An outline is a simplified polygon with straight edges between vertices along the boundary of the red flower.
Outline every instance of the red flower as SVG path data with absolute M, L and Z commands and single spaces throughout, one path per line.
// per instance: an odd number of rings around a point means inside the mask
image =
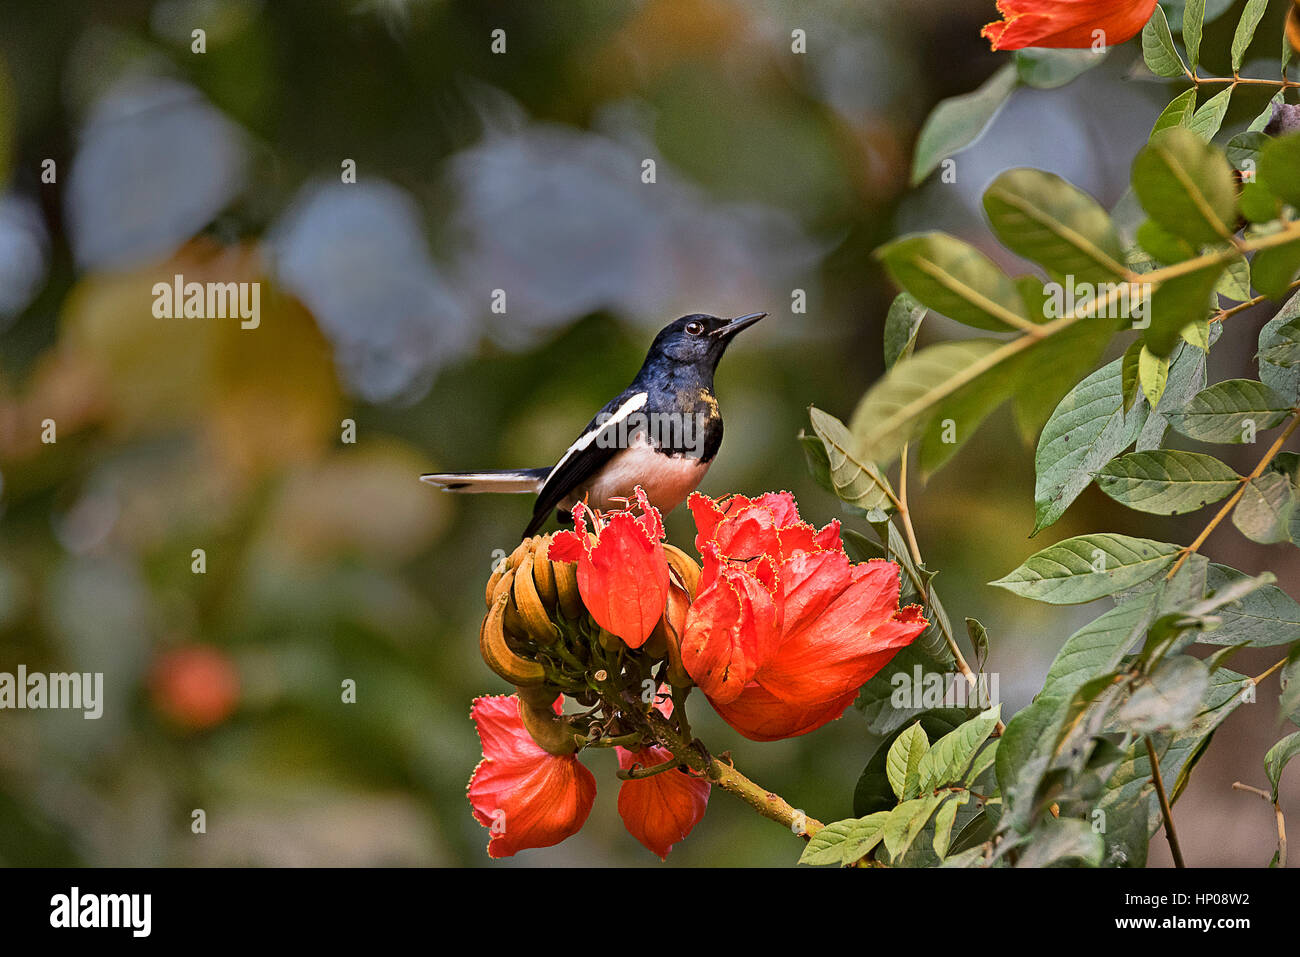
M 583 602 L 594 619 L 601 627 L 618 636 L 631 648 L 639 648 L 650 635 L 663 614 L 668 594 L 669 572 L 662 544 L 664 529 L 659 511 L 650 504 L 643 490 L 638 485 L 634 493 L 642 515 L 636 516 L 631 508 L 592 516 L 596 530 L 594 544 L 587 532 L 585 518 L 590 511 L 580 502 L 574 508 L 575 530 L 556 533 L 547 555 L 552 561 L 578 562 L 577 579 Z
M 804 734 L 838 718 L 853 701 L 859 687 L 884 667 L 898 650 L 912 641 L 927 626 L 918 605 L 899 610 L 899 567 L 881 559 L 854 565 L 844 553 L 835 521 L 820 531 L 800 520 L 793 497 L 783 491 L 751 500 L 739 495 L 718 503 L 696 493 L 688 502 L 698 527 L 697 544 L 706 560 L 696 598 L 687 617 L 681 651 L 685 667 L 724 719 L 742 734 L 756 740 L 772 740 Z
M 674 769 L 642 779 L 625 780 L 620 787 L 618 802 L 619 813 L 628 831 L 647 848 L 664 860 L 674 844 L 685 838 L 704 815 L 711 789 L 708 780 Z M 636 751 L 616 747 L 620 768 L 627 771 L 635 765 L 646 770 L 672 760 L 671 752 L 662 747 L 652 746 Z M 661 696 L 656 706 L 665 717 L 671 717 L 672 703 L 661 687 Z
M 1102 31 L 1101 41 L 1108 46 L 1122 43 L 1140 32 L 1153 13 L 1157 0 L 998 0 L 997 9 L 1004 19 L 985 25 L 980 35 L 989 39 L 993 50 L 1011 50 L 1029 47 L 1088 48 L 1094 45 L 1094 31 Z
M 467 790 L 474 817 L 492 832 L 487 851 L 492 858 L 511 856 L 521 850 L 552 846 L 575 834 L 584 825 L 594 802 L 596 788 L 594 775 L 573 756 L 555 756 L 540 748 L 525 729 L 517 696 L 487 696 L 476 698 L 471 711 L 481 742 L 484 758 L 475 769 Z
M 673 845 L 686 837 L 704 815 L 711 787 L 708 781 L 678 770 L 670 770 L 647 778 L 623 781 L 618 798 L 618 811 L 627 829 L 642 845 L 665 860 Z M 620 767 L 625 770 L 637 765 L 643 768 L 652 768 L 671 759 L 671 752 L 656 746 L 637 751 L 616 748 Z
M 150 672 L 149 685 L 155 707 L 174 722 L 189 729 L 202 729 L 215 726 L 227 719 L 236 708 L 240 694 L 240 677 L 235 665 L 224 652 L 208 646 L 194 645 L 167 650 L 155 660 Z

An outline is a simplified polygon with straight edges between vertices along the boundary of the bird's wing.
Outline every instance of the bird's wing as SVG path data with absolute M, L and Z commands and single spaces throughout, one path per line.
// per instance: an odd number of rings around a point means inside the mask
M 533 515 L 524 537 L 534 534 L 546 520 L 550 513 L 574 488 L 583 484 L 600 470 L 619 449 L 615 439 L 619 427 L 628 417 L 644 408 L 648 399 L 648 391 L 628 391 L 613 399 L 593 418 L 551 471 L 538 495 Z

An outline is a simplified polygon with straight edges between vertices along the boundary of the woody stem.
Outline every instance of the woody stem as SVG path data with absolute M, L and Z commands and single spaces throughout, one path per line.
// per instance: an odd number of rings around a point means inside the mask
M 909 444 L 905 442 L 900 457 L 899 486 L 898 495 L 893 500 L 905 533 L 914 565 L 919 569 L 923 562 L 913 527 L 907 502 L 907 485 Z M 955 661 L 957 668 L 972 689 L 978 688 L 978 679 L 966 661 L 950 629 L 942 619 L 939 623 L 946 643 Z M 929 597 L 928 586 L 920 580 L 919 575 L 908 571 L 919 594 L 928 601 Z M 995 729 L 995 735 L 1000 736 L 1005 729 L 1005 725 L 1000 719 Z
M 676 760 L 715 785 L 737 796 L 761 815 L 790 829 L 792 833 L 808 838 L 824 827 L 822 823 L 792 806 L 781 796 L 758 785 L 729 764 L 710 755 L 702 747 L 684 739 L 658 711 L 651 711 L 646 717 L 656 741 L 671 752 Z

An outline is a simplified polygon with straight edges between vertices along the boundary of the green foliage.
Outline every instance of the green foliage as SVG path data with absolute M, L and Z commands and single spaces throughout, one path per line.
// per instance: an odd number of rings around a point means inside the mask
M 817 865 L 852 865 L 865 858 L 894 864 L 940 864 L 948 855 L 955 827 L 967 825 L 987 804 L 998 801 L 991 778 L 985 777 L 997 748 L 987 740 L 999 721 L 996 707 L 965 721 L 961 712 L 933 711 L 884 742 L 864 772 L 855 795 L 855 810 L 861 816 L 828 824 L 812 838 L 798 862 Z M 916 843 L 927 828 L 932 833 L 928 842 Z M 932 746 L 926 728 L 938 736 Z M 888 787 L 879 787 L 882 776 Z
M 1175 47 L 1168 22 L 1163 8 L 1157 7 L 1153 15 L 1142 31 L 1141 40 L 1143 56 L 1148 68 L 1158 76 L 1169 77 L 1181 76 L 1188 71 Z
M 1036 553 L 1005 577 L 990 583 L 1022 596 L 1053 604 L 1070 604 L 1091 601 L 1137 585 L 1172 565 L 1179 549 L 1177 545 L 1111 533 L 1096 533 L 1066 539 Z
M 1235 215 L 1235 192 L 1229 163 L 1223 153 L 1190 130 L 1182 127 L 1175 127 L 1157 132 L 1138 154 L 1133 166 L 1133 187 L 1143 207 L 1153 219 L 1171 233 L 1195 244 L 1215 243 L 1230 236 Z
M 1041 265 L 1052 274 L 1071 275 L 1083 281 L 1111 281 L 1124 274 L 1123 255 L 1118 235 L 1106 211 L 1091 197 L 1054 174 L 1032 169 L 1014 169 L 999 175 L 988 187 L 983 198 L 984 208 L 994 232 L 1008 249 Z M 941 306 L 935 305 L 937 311 L 946 312 Z
M 996 72 L 975 92 L 951 98 L 938 105 L 927 119 L 919 135 L 915 150 L 911 178 L 914 185 L 924 180 L 944 159 L 975 141 L 1000 110 L 1016 86 L 1017 76 L 1015 64 L 1007 64 Z
M 1155 450 L 1128 454 L 1109 463 L 1098 473 L 1097 484 L 1107 495 L 1131 508 L 1148 513 L 1174 515 L 1197 510 L 1232 493 L 1240 485 L 1240 477 L 1233 469 L 1211 456 L 1199 453 L 1168 450 Z
M 1184 435 L 1202 442 L 1230 444 L 1255 441 L 1255 433 L 1277 426 L 1289 415 L 1291 407 L 1288 402 L 1267 386 L 1256 380 L 1232 379 L 1216 383 L 1201 391 L 1179 410 L 1168 415 L 1172 427 Z
M 1243 62 L 1246 51 L 1254 37 L 1258 25 L 1268 5 L 1268 0 L 1248 0 L 1237 26 L 1231 45 L 1231 63 L 1234 71 L 1239 70 Z
M 864 687 L 857 703 L 881 742 L 857 782 L 853 819 L 835 824 L 825 846 L 841 847 L 857 827 L 869 835 L 855 856 L 818 847 L 817 862 L 961 866 L 1144 865 L 1150 838 L 1165 822 L 1155 797 L 1153 757 L 1170 800 L 1176 801 L 1221 722 L 1253 693 L 1254 681 L 1224 666 L 1243 647 L 1287 646 L 1280 712 L 1300 725 L 1300 606 L 1266 573 L 1252 577 L 1197 554 L 1225 517 L 1250 542 L 1300 544 L 1299 455 L 1260 442 L 1261 463 L 1244 476 L 1211 453 L 1164 447 L 1172 434 L 1208 444 L 1249 444 L 1300 414 L 1300 293 L 1291 296 L 1300 267 L 1300 133 L 1276 139 L 1263 133 L 1280 93 L 1246 130 L 1221 134 L 1239 86 L 1215 77 L 1199 104 L 1197 85 L 1176 92 L 1131 165 L 1132 197 L 1117 216 L 1055 174 L 1024 168 L 1003 172 L 986 188 L 982 204 L 993 237 L 1042 272 L 1012 278 L 972 242 L 933 232 L 902 237 L 878 249 L 877 255 L 901 290 L 885 325 L 885 372 L 834 436 L 845 462 L 868 463 L 880 474 L 913 447 L 923 474 L 943 466 L 1000 403 L 1011 399 L 1021 431 L 1036 438 L 1033 535 L 1057 521 L 1090 483 L 1136 513 L 1184 515 L 1227 500 L 1191 546 L 1102 530 L 1073 536 L 1041 549 L 992 585 L 1046 604 L 1078 604 L 1111 596 L 1116 604 L 1065 640 L 1034 700 L 998 730 L 998 715 L 895 700 L 894 687 L 944 674 L 925 649 L 908 649 Z M 1027 50 L 1016 56 L 1016 82 L 1004 70 L 973 96 L 969 117 L 958 123 L 949 100 L 931 119 L 916 170 L 923 176 L 936 165 L 940 130 L 955 131 L 949 151 L 971 141 L 1018 82 L 1047 88 L 1066 83 L 1097 58 Z M 1184 79 L 1202 67 L 1206 24 L 1230 9 L 1229 0 L 1189 0 L 1157 7 L 1140 38 L 1144 61 L 1156 76 Z M 1259 377 L 1207 382 L 1207 356 L 1239 307 L 1266 298 L 1286 301 L 1258 335 Z M 912 351 L 926 309 L 985 333 Z M 1230 59 L 1238 70 L 1264 16 L 1264 0 L 1248 0 L 1233 35 Z M 874 552 L 893 556 L 929 597 L 932 572 L 912 564 L 891 523 Z M 1300 749 L 1299 731 L 1277 743 L 1265 760 L 1275 796 L 1284 764 Z M 980 623 L 968 618 L 968 636 L 981 664 L 988 635 Z M 836 493 L 852 503 L 854 486 L 843 480 Z M 1121 357 L 1095 368 L 1106 347 Z M 1181 31 L 1186 62 L 1174 40 Z

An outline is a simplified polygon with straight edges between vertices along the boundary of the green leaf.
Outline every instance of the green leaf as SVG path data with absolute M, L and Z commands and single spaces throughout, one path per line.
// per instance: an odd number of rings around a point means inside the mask
M 1272 801 L 1278 802 L 1281 777 L 1286 766 L 1293 757 L 1300 752 L 1300 732 L 1294 732 L 1276 743 L 1265 755 L 1265 768 L 1272 787 Z
M 1134 586 L 1171 566 L 1180 547 L 1172 544 L 1111 533 L 1096 533 L 1066 539 L 1036 553 L 1004 578 L 989 583 L 1025 597 L 1053 604 L 1072 604 L 1090 601 Z
M 961 323 L 985 330 L 1002 331 L 1033 325 L 1025 313 L 1023 301 L 1013 281 L 982 253 L 969 244 L 940 232 L 932 232 L 901 237 L 879 248 L 875 254 L 885 265 L 894 280 L 922 304 Z
M 1244 173 L 1254 174 L 1258 166 L 1258 152 L 1269 138 L 1260 131 L 1248 130 L 1232 137 L 1225 146 L 1226 157 L 1233 168 Z M 1252 177 L 1246 177 L 1247 183 Z
M 1300 236 L 1296 241 L 1262 249 L 1256 252 L 1251 262 L 1251 282 L 1260 292 L 1275 300 L 1284 299 L 1291 291 L 1291 284 L 1300 270 Z
M 1115 670 L 1124 655 L 1148 625 L 1154 612 L 1158 592 L 1151 590 L 1128 599 L 1076 631 L 1066 641 L 1049 668 L 1041 694 L 1051 696 L 1070 696 L 1087 681 Z
M 1300 206 L 1300 133 L 1292 133 L 1285 136 L 1270 139 L 1261 147 L 1259 155 L 1258 181 L 1276 196 L 1292 206 Z
M 1159 448 L 1168 426 L 1167 414 L 1180 408 L 1204 387 L 1206 379 L 1206 354 L 1196 348 L 1180 345 L 1174 355 L 1169 374 L 1169 379 L 1159 405 L 1153 412 L 1149 413 L 1135 443 L 1135 451 L 1148 451 Z M 1222 330 L 1217 324 L 1212 331 L 1211 336 Z
M 983 204 L 993 230 L 1008 249 L 1056 274 L 1073 276 L 1076 281 L 1109 281 L 1124 274 L 1122 247 L 1108 213 L 1093 198 L 1058 176 L 1040 170 L 1021 168 L 1007 171 L 998 176 L 984 193 Z
M 881 811 L 863 817 L 837 821 L 827 825 L 811 837 L 798 860 L 799 864 L 816 866 L 850 864 L 860 859 L 872 850 L 882 840 L 884 823 L 889 816 L 889 812 Z
M 1232 522 L 1242 534 L 1253 541 L 1263 544 L 1271 544 L 1290 540 L 1288 526 L 1295 507 L 1294 492 L 1290 481 L 1286 476 L 1276 472 L 1267 471 L 1247 483 L 1242 495 L 1232 513 Z
M 1158 76 L 1167 77 L 1183 76 L 1186 72 L 1186 68 L 1174 45 L 1167 19 L 1163 9 L 1157 6 L 1153 15 L 1142 30 L 1141 41 L 1143 56 L 1147 67 Z
M 1300 606 L 1280 588 L 1270 584 L 1258 588 L 1233 603 L 1220 608 L 1215 612 L 1220 620 L 1219 628 L 1197 634 L 1197 640 L 1202 644 L 1229 645 L 1244 642 L 1254 647 L 1267 647 L 1300 641 Z M 1212 592 L 1218 593 L 1251 580 L 1249 576 L 1224 565 L 1211 563 L 1207 569 L 1206 588 Z
M 1156 124 L 1150 128 L 1152 137 L 1162 130 L 1167 130 L 1171 126 L 1186 126 L 1192 122 L 1192 118 L 1196 113 L 1196 86 L 1189 90 L 1185 90 L 1177 96 L 1160 112 L 1160 116 L 1156 117 Z
M 1219 131 L 1230 104 L 1233 87 L 1229 85 L 1213 96 L 1197 109 L 1193 117 L 1185 126 L 1206 140 L 1211 140 Z
M 1273 344 L 1260 351 L 1259 358 L 1270 364 L 1288 369 L 1300 364 L 1300 318 L 1292 318 L 1272 331 Z
M 908 800 L 901 803 L 891 811 L 883 827 L 882 839 L 890 857 L 891 863 L 897 864 L 924 828 L 937 807 L 945 800 L 947 794 L 939 794 Z
M 1150 135 L 1153 136 L 1162 130 L 1176 126 L 1181 126 L 1185 127 L 1189 125 L 1196 111 L 1196 88 L 1192 87 L 1176 96 L 1162 111 L 1155 123 Z
M 919 784 L 919 793 L 927 793 L 945 785 L 960 782 L 975 755 L 988 738 L 999 720 L 1000 705 L 984 711 L 980 715 L 939 739 L 920 759 L 918 768 Z
M 1043 427 L 1062 398 L 1077 384 L 1081 377 L 1094 370 L 1104 349 L 1112 337 L 1113 330 L 1108 323 L 1081 322 L 1050 337 L 1025 352 L 1022 369 L 1013 363 L 1008 364 L 1007 372 L 1019 384 L 1010 397 L 1017 429 L 1026 444 L 1036 441 Z
M 1137 734 L 1143 734 L 1179 730 L 1190 724 L 1201 710 L 1201 702 L 1209 687 L 1209 672 L 1203 661 L 1185 654 L 1180 654 L 1160 662 L 1146 680 L 1142 681 L 1117 711 L 1115 720 L 1118 725 Z
M 1236 302 L 1243 302 L 1251 298 L 1250 289 L 1250 263 L 1242 256 L 1238 256 L 1229 262 L 1225 271 L 1216 286 L 1215 292 Z
M 1189 345 L 1202 352 L 1208 352 L 1210 344 L 1210 327 L 1209 319 L 1194 322 L 1180 330 L 1180 337 Z
M 1300 401 L 1300 367 L 1286 367 L 1273 363 L 1269 358 L 1274 347 L 1282 343 L 1286 336 L 1281 331 L 1288 323 L 1300 316 L 1300 291 L 1289 298 L 1274 317 L 1260 329 L 1258 341 L 1259 371 L 1261 381 L 1289 402 Z
M 1090 367 L 1115 331 L 1111 320 L 1074 321 L 1047 337 L 1024 336 L 1011 341 L 976 339 L 945 342 L 923 349 L 900 363 L 867 391 L 856 410 L 849 426 L 858 442 L 858 456 L 885 467 L 897 457 L 907 440 L 918 438 L 918 468 L 923 477 L 941 466 L 975 433 L 984 419 L 1008 397 L 1032 383 L 1057 383 L 1061 367 L 1067 364 L 1077 370 Z
M 900 359 L 912 354 L 919 329 L 927 310 L 909 294 L 904 292 L 895 297 L 887 314 L 884 330 L 884 357 L 886 370 L 890 369 Z
M 1138 374 L 1139 384 L 1151 408 L 1157 407 L 1167 384 L 1170 362 L 1168 357 L 1156 357 L 1144 345 L 1138 356 Z
M 915 797 L 919 792 L 919 770 L 922 759 L 930 747 L 925 732 L 918 721 L 905 729 L 894 742 L 887 755 L 886 770 L 889 782 L 894 793 L 901 801 Z
M 873 751 L 855 787 L 853 803 L 853 813 L 860 816 L 883 810 L 888 811 L 896 805 L 897 799 L 890 783 L 887 768 L 888 754 L 898 737 L 904 733 L 900 730 L 887 738 Z M 973 715 L 966 709 L 941 708 L 923 713 L 916 719 L 929 737 L 937 739 L 970 719 Z
M 1140 393 L 1139 372 L 1139 365 L 1142 354 L 1147 351 L 1141 341 L 1135 341 L 1127 347 L 1121 359 L 1121 372 L 1123 407 L 1126 412 L 1133 407 Z
M 1016 861 L 1016 868 L 1041 868 L 1069 862 L 1095 867 L 1101 864 L 1105 849 L 1102 836 L 1094 831 L 1089 823 L 1078 819 L 1047 817 L 1033 832 L 1025 849 Z
M 1097 484 L 1108 496 L 1133 509 L 1153 514 L 1174 515 L 1195 511 L 1234 492 L 1240 484 L 1240 478 L 1234 470 L 1210 455 L 1184 451 L 1154 450 L 1128 454 L 1107 464 L 1097 476 Z
M 880 513 L 877 521 L 893 509 L 892 490 L 887 478 L 869 461 L 858 459 L 851 450 L 854 443 L 851 435 L 839 419 L 815 407 L 810 407 L 809 414 L 814 431 L 824 444 L 832 486 L 836 495 L 847 504 L 867 511 Z
M 919 135 L 913 161 L 911 180 L 913 186 L 920 184 L 943 160 L 974 142 L 992 121 L 1017 85 L 1018 79 L 1015 64 L 1009 63 L 997 71 L 975 92 L 946 99 L 937 105 L 926 120 Z
M 917 718 L 927 709 L 924 693 L 927 681 L 942 681 L 946 689 L 947 673 L 934 659 L 915 647 L 915 642 L 899 650 L 885 667 L 868 681 L 860 690 L 855 705 L 865 716 L 869 733 L 876 735 L 888 735 Z M 913 691 L 919 683 L 922 693 L 920 705 L 913 707 Z M 920 682 L 915 679 L 919 667 Z
M 944 342 L 921 350 L 901 361 L 864 395 L 850 423 L 850 429 L 857 440 L 860 454 L 881 464 L 892 462 L 919 425 L 931 420 L 938 397 L 947 394 L 946 387 L 957 377 L 967 377 L 971 368 L 987 361 L 1005 347 L 1003 342 L 987 339 L 970 339 Z
M 1246 6 L 1238 23 L 1231 45 L 1231 60 L 1233 72 L 1239 71 L 1246 52 L 1254 36 L 1259 23 L 1268 5 L 1268 0 L 1248 0 Z
M 1170 232 L 1198 245 L 1212 243 L 1230 238 L 1235 220 L 1235 187 L 1230 166 L 1222 152 L 1190 130 L 1173 126 L 1154 135 L 1148 145 L 1140 151 L 1133 165 L 1133 187 L 1143 207 L 1150 217 Z
M 1279 89 L 1261 112 L 1246 129 L 1250 132 L 1262 132 L 1268 125 L 1272 118 L 1275 105 L 1285 103 L 1285 90 Z M 1284 36 L 1284 45 L 1289 49 L 1290 44 Z
M 1015 51 L 1015 59 L 1019 80 L 1028 86 L 1040 89 L 1053 89 L 1067 84 L 1083 73 L 1100 64 L 1105 58 L 1109 50 L 1029 48 Z
M 1092 480 L 1097 471 L 1136 439 L 1146 419 L 1148 407 L 1139 403 L 1126 414 L 1122 407 L 1122 361 L 1117 359 L 1086 377 L 1060 401 L 1040 435 L 1035 458 L 1035 494 L 1036 518 L 1033 535 L 1054 523 Z
M 1130 867 L 1145 865 L 1148 839 L 1161 827 L 1162 820 L 1155 796 L 1150 762 L 1143 741 L 1137 740 L 1128 750 L 1128 757 L 1111 773 L 1106 789 L 1097 806 L 1106 816 L 1107 860 Z M 1210 688 L 1203 702 L 1203 710 L 1188 728 L 1172 734 L 1157 734 L 1152 737 L 1167 792 L 1175 799 L 1185 786 L 1189 775 L 1218 725 L 1243 702 L 1244 676 L 1220 668 L 1210 678 Z
M 1205 16 L 1205 0 L 1187 0 L 1182 19 L 1182 35 L 1190 68 L 1194 73 L 1199 63 L 1199 51 Z
M 1259 224 L 1270 223 L 1280 217 L 1283 203 L 1268 189 L 1257 180 L 1243 183 L 1239 199 L 1241 213 L 1250 223 Z
M 940 807 L 935 816 L 935 830 L 933 842 L 933 848 L 937 857 L 941 860 L 946 857 L 951 839 L 951 833 L 958 810 L 964 805 L 968 803 L 970 795 L 968 791 L 953 792 Z
M 966 623 L 968 636 L 975 654 L 976 663 L 974 669 L 977 673 L 981 671 L 989 653 L 989 638 L 987 630 L 983 624 L 974 618 L 966 617 Z
M 1282 692 L 1279 698 L 1279 722 L 1288 719 L 1296 724 L 1300 724 L 1300 641 L 1291 647 L 1287 660 L 1280 674 L 1280 681 Z
M 1169 232 L 1153 220 L 1147 220 L 1139 225 L 1135 237 L 1140 246 L 1161 263 L 1172 264 L 1192 258 L 1197 252 L 1196 248 L 1185 240 Z
M 1149 324 L 1143 331 L 1144 344 L 1156 356 L 1169 356 L 1179 341 L 1182 330 L 1189 324 L 1204 320 L 1209 310 L 1212 295 L 1226 264 L 1213 263 L 1195 270 L 1166 280 L 1159 285 L 1151 296 L 1149 304 Z
M 1180 410 L 1170 413 L 1168 417 L 1171 425 L 1182 434 L 1202 442 L 1237 444 L 1254 441 L 1255 432 L 1272 428 L 1284 420 L 1290 411 L 1289 403 L 1267 386 L 1257 380 L 1229 379 L 1215 384 L 1201 391 Z

